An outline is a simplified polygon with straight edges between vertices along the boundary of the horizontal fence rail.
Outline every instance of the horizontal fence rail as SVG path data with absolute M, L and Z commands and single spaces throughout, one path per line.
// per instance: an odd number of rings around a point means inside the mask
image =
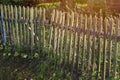
M 3 43 L 4 43 L 5 49 L 11 48 L 13 52 L 26 53 L 33 55 L 34 53 L 38 53 L 40 54 L 42 50 L 44 50 L 49 51 L 47 52 L 53 51 L 54 54 L 48 54 L 49 56 L 50 57 L 59 57 L 57 64 L 61 63 L 64 65 L 63 66 L 59 66 L 60 68 L 64 67 L 67 63 L 70 67 L 71 77 L 76 80 L 79 80 L 80 77 L 83 77 L 83 80 L 104 80 L 112 78 L 120 78 L 120 68 L 119 70 L 120 65 L 118 63 L 118 58 L 120 54 L 118 54 L 118 49 L 120 38 L 120 17 L 116 17 L 112 16 L 103 18 L 102 16 L 95 16 L 83 14 L 78 14 L 74 12 L 63 12 L 58 10 L 54 10 L 50 11 L 45 8 L 37 7 L 26 7 L 7 5 L 0 5 L 0 31 Z

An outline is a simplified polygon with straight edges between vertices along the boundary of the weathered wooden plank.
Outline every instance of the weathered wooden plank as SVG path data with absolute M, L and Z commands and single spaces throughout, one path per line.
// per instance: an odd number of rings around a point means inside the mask
M 81 58 L 82 59 L 81 62 L 81 66 L 82 72 L 86 71 L 84 69 L 86 61 L 85 59 L 86 53 L 86 37 L 85 30 L 87 30 L 87 24 L 88 22 L 87 17 L 89 16 L 85 15 L 84 18 L 84 23 L 82 36 L 83 41 L 82 39 L 82 45 Z M 82 15 L 81 16 L 82 18 Z M 81 28 L 82 28 L 82 27 L 81 26 Z
M 33 54 L 34 46 L 34 34 L 35 36 L 34 29 L 33 19 L 34 15 L 33 8 L 32 6 L 30 9 L 30 21 L 31 33 L 31 54 Z
M 14 20 L 13 22 L 14 16 L 14 10 L 12 9 L 14 9 L 12 5 L 10 6 L 11 14 L 10 12 L 11 20 L 11 32 L 12 36 L 11 34 L 12 38 L 12 44 L 13 42 L 12 46 L 13 44 L 13 50 L 15 50 L 15 46 L 16 42 L 15 37 L 15 31 L 14 26 L 15 28 L 14 24 Z
M 23 21 L 22 25 L 23 35 L 23 40 L 22 40 L 24 45 L 22 46 L 26 49 L 26 44 L 27 46 L 26 41 L 26 25 Z M 26 14 L 26 10 L 24 6 L 21 8 L 23 9 L 22 14 L 23 20 L 27 21 L 26 20 L 26 16 L 25 18 Z M 24 51 L 26 52 L 26 50 Z
M 79 72 L 78 68 L 79 68 L 80 54 L 80 36 L 81 38 L 80 31 L 80 27 L 83 27 L 82 26 L 82 21 L 83 17 L 79 17 L 81 18 L 80 21 L 80 26 L 78 24 L 79 18 L 78 14 L 76 14 L 76 18 L 75 21 L 76 19 L 75 23 L 76 22 L 75 26 L 78 27 L 77 38 L 76 46 L 77 44 L 76 53 L 76 57 L 75 55 L 76 59 L 75 67 L 76 71 L 76 80 L 79 80 Z
M 26 25 L 25 23 L 26 29 L 26 45 L 27 43 L 26 48 L 27 48 L 26 52 L 28 53 L 30 49 L 30 32 L 31 28 L 29 22 L 30 16 L 29 18 L 30 14 L 30 8 L 28 6 L 26 9 Z
M 107 41 L 106 37 L 107 31 L 108 21 L 109 20 L 105 18 L 104 23 L 104 27 L 103 25 L 104 32 L 103 45 L 103 59 L 102 72 L 102 80 L 106 80 L 106 50 L 107 46 L 106 48 Z
M 112 48 L 112 38 L 111 38 L 113 26 L 114 22 L 113 24 L 113 19 L 111 18 L 108 19 L 110 20 L 109 23 L 108 30 L 109 28 L 108 32 L 109 36 L 108 43 L 108 66 L 107 70 L 108 68 L 107 75 L 108 79 L 110 77 L 111 69 L 111 54 L 112 50 L 111 52 Z
M 91 40 L 90 31 L 92 27 L 92 18 L 91 14 L 88 18 L 88 25 L 87 29 L 89 29 L 89 30 L 87 34 L 87 49 L 86 47 L 87 51 L 86 54 L 87 52 L 86 57 L 86 78 L 89 79 L 90 78 L 89 74 L 90 76 L 90 72 L 91 60 L 90 62 L 91 58 L 91 50 L 90 49 L 91 43 L 90 38 Z
M 56 13 L 57 19 L 55 19 L 55 24 L 56 22 L 55 27 L 55 35 L 56 39 L 54 39 L 56 43 L 55 44 L 55 48 L 54 46 L 55 50 L 56 57 L 59 55 L 57 51 L 58 47 L 59 43 L 58 45 L 59 41 L 58 43 L 59 39 L 58 41 L 59 37 L 59 15 L 60 17 L 59 13 L 60 14 L 58 10 L 56 10 Z
M 9 11 L 10 9 L 10 5 L 7 5 L 8 9 L 8 24 L 9 28 L 8 26 L 9 32 L 9 42 L 10 46 L 12 43 L 11 30 L 11 22 L 10 24 L 11 20 L 10 22 L 11 15 L 10 17 L 11 11 Z
M 74 26 L 74 23 L 72 27 L 74 27 L 73 36 L 73 47 L 72 60 L 72 64 L 71 68 L 72 67 L 71 69 L 73 72 L 74 68 L 75 59 L 76 49 L 76 31 L 75 30 L 76 26 Z M 73 23 L 75 20 L 75 15 L 76 14 L 72 13 L 72 17 Z
M 69 52 L 68 51 L 69 55 L 69 59 L 67 60 L 69 60 L 68 64 L 70 64 L 72 60 L 72 53 L 73 49 L 72 51 L 73 38 L 73 34 L 71 29 L 69 32 L 69 44 L 68 42 L 69 46 L 68 50 Z M 70 17 L 69 29 L 70 28 L 72 28 L 74 24 L 74 22 L 72 18 L 73 17 Z M 71 16 L 71 13 L 70 15 Z
M 63 12 L 59 11 L 59 15 L 58 28 L 58 36 L 57 34 L 58 38 L 58 39 L 57 43 L 58 41 L 57 46 L 57 53 L 60 57 L 60 43 L 61 33 L 61 29 L 60 29 L 62 21 L 62 13 Z
M 38 52 L 41 53 L 40 51 L 41 45 L 41 22 L 42 10 L 40 6 L 38 13 L 39 22 L 38 25 L 38 35 L 39 33 L 38 40 L 39 40 L 38 45 Z
M 19 27 L 19 35 L 20 37 L 19 36 L 20 42 L 20 54 L 22 50 L 22 44 L 23 46 L 22 39 L 22 23 L 20 21 L 22 18 L 22 10 L 20 5 L 18 8 L 19 14 L 18 12 L 18 17 L 19 23 L 18 21 L 19 25 L 18 23 Z
M 38 13 L 37 7 L 35 7 L 34 10 L 34 20 L 33 18 L 34 22 L 33 20 L 34 24 L 34 31 L 35 35 L 34 36 L 35 48 L 35 53 L 37 51 L 38 53 L 38 45 L 37 47 L 38 42 L 37 37 L 38 39 L 38 25 L 37 21 L 38 17 L 37 13 Z
M 16 34 L 17 46 L 16 44 L 17 48 L 20 48 L 20 45 L 19 34 L 18 21 L 18 9 L 16 5 L 14 11 L 15 9 L 15 24 Z
M 46 16 L 46 11 L 44 7 L 43 9 L 43 17 L 42 24 L 43 36 L 42 34 L 43 42 L 43 47 L 45 48 L 46 47 L 45 34 L 45 22 L 46 18 L 45 14 Z
M 6 43 L 9 39 L 8 38 L 8 30 L 9 32 L 8 25 L 8 21 L 6 20 L 4 20 L 5 24 L 6 37 Z M 7 13 L 8 14 L 7 10 L 7 6 L 6 5 L 2 5 L 4 6 L 4 18 L 7 19 L 8 19 Z
M 103 18 L 101 17 L 97 20 L 99 20 L 98 23 L 97 32 L 98 30 L 98 38 L 97 51 L 97 68 L 96 79 L 99 80 L 100 75 L 101 61 L 101 50 L 102 42 L 100 36 L 101 31 L 102 33 L 103 22 Z
M 91 61 L 91 78 L 94 71 L 95 65 L 94 67 L 95 63 L 95 50 L 96 38 L 94 33 L 92 36 L 92 48 Z M 97 19 L 96 14 L 93 18 L 93 20 L 92 24 L 93 24 L 92 28 L 92 32 L 95 33 L 96 31 L 97 23 Z
M 65 52 L 64 50 L 65 54 L 64 52 L 65 56 L 65 63 L 68 63 L 69 61 L 69 57 L 70 55 L 68 49 L 69 36 L 68 34 L 69 34 L 68 28 L 70 25 L 70 14 L 69 13 L 65 14 L 67 15 L 66 23 L 65 30 L 66 28 L 65 33 L 65 41 L 66 39 L 64 46 L 65 44 L 65 50 L 64 48 Z
M 114 41 L 115 41 L 114 49 L 113 60 L 113 68 L 114 66 L 113 71 L 113 77 L 116 78 L 117 65 L 117 60 L 118 48 L 118 41 L 117 40 L 118 30 L 120 27 L 120 21 L 118 17 L 115 19 L 116 24 L 115 29 L 115 34 L 116 36 Z
M 57 31 L 58 27 L 57 26 L 58 18 L 59 14 L 58 16 L 58 11 L 56 9 L 55 14 L 55 15 L 54 19 L 55 17 L 54 22 L 55 22 L 54 26 L 53 30 L 54 28 L 53 32 L 54 30 L 54 37 L 53 35 L 54 41 L 54 45 L 53 46 L 55 55 L 54 55 L 55 57 L 57 53 L 56 53 L 57 41 Z
M 55 24 L 53 24 L 55 17 L 54 19 L 55 15 L 55 10 L 53 10 L 50 22 L 50 29 L 49 42 L 49 52 L 52 47 L 52 43 L 53 35 L 53 25 Z
M 5 26 L 4 15 L 5 17 L 4 12 L 4 6 L 2 5 L 0 5 L 1 13 L 0 11 L 1 15 L 1 33 L 3 40 L 2 38 L 3 44 L 3 49 L 5 49 L 6 41 L 6 31 Z
M 64 55 L 63 50 L 64 43 L 63 45 L 64 40 L 65 30 L 64 31 L 65 19 L 65 13 L 61 14 L 63 15 L 62 18 L 62 26 L 61 30 L 62 28 L 61 36 L 60 49 L 61 61 L 62 63 Z

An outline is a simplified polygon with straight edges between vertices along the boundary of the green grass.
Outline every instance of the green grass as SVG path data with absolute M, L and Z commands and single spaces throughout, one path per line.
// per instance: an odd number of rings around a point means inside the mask
M 20 54 L 16 52 L 15 54 L 11 53 L 4 53 L 0 55 L 0 80 L 26 80 L 24 79 L 31 80 L 63 80 L 67 79 L 65 80 L 70 80 L 70 73 L 68 72 L 65 74 L 61 69 L 57 69 L 55 65 L 56 63 L 56 59 L 58 58 L 52 58 L 48 57 L 47 53 L 46 52 L 40 53 L 41 54 L 35 53 L 35 54 L 31 56 L 32 55 L 28 55 L 24 53 L 22 53 Z

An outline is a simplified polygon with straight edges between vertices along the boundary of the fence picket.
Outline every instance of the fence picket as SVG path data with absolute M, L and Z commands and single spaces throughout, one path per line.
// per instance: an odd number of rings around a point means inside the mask
M 106 80 L 106 52 L 107 46 L 106 48 L 107 42 L 106 37 L 108 24 L 108 19 L 105 18 L 104 27 L 103 25 L 104 33 L 103 46 L 103 64 L 102 69 L 103 67 L 102 74 L 102 80 Z
M 16 41 L 15 38 L 15 31 L 14 26 L 15 28 L 14 24 L 14 20 L 13 22 L 14 16 L 14 10 L 12 9 L 14 9 L 12 5 L 10 6 L 11 14 L 10 12 L 11 24 L 11 31 L 12 37 L 11 35 L 12 38 L 13 48 L 14 46 L 13 51 L 15 50 Z
M 22 22 L 22 26 L 23 34 L 23 44 L 27 44 L 26 43 L 26 24 L 24 23 L 26 23 L 26 19 L 25 15 L 26 13 L 24 5 L 22 8 L 23 10 L 23 15 L 22 13 L 23 20 L 24 22 Z M 24 45 L 23 47 L 26 49 L 26 46 Z M 25 51 L 26 53 L 26 50 Z
M 79 31 L 77 33 L 77 41 L 76 46 L 77 44 L 76 53 L 76 57 L 75 55 L 76 59 L 75 61 L 76 61 L 75 65 L 76 73 L 76 80 L 79 80 L 79 72 L 78 67 L 79 69 L 79 64 L 80 58 L 79 60 L 80 56 L 80 36 L 81 38 L 80 31 L 80 27 L 82 27 L 82 18 L 81 16 L 81 21 L 80 26 L 78 25 L 79 19 L 79 17 L 77 13 L 76 16 L 76 22 L 75 20 L 76 24 L 75 26 L 77 27 Z
M 16 35 L 17 39 L 16 37 L 17 43 L 17 48 L 20 48 L 20 43 L 19 38 L 19 34 L 18 21 L 18 9 L 16 5 L 15 8 L 15 23 L 16 31 Z
M 65 51 L 64 55 L 65 53 L 65 63 L 68 63 L 69 61 L 69 54 L 70 56 L 68 49 L 69 36 L 69 34 L 68 36 L 69 32 L 68 28 L 70 25 L 70 17 L 71 17 L 69 13 L 65 14 L 68 15 L 65 17 L 67 17 L 66 21 L 66 25 L 65 28 L 66 26 L 65 37 L 64 39 L 67 40 L 65 42 L 65 46 L 66 44 L 64 51 L 65 49 L 64 53 Z
M 18 14 L 19 18 L 18 16 L 19 20 L 19 23 L 18 21 L 19 24 L 18 23 L 19 26 L 19 33 L 20 39 L 19 37 L 20 41 L 20 54 L 22 50 L 22 44 L 23 46 L 22 39 L 22 22 L 20 21 L 22 18 L 22 13 L 21 6 L 19 6 L 18 9 L 19 13 Z
M 73 52 L 72 47 L 73 35 L 72 30 L 70 30 L 69 33 L 69 47 L 68 52 L 69 50 L 68 54 L 69 52 L 69 60 L 68 58 L 69 61 L 68 63 L 69 65 L 72 60 L 72 50 Z M 70 17 L 70 23 L 69 28 L 71 29 L 73 26 L 74 22 L 72 17 Z M 71 13 L 70 15 L 72 16 Z
M 7 19 L 8 19 L 7 14 L 8 14 L 7 10 L 7 6 L 5 4 L 4 7 L 4 18 Z M 6 19 L 4 22 L 5 22 L 5 27 L 6 35 L 8 35 L 8 29 L 9 31 L 8 27 L 8 23 Z M 6 40 L 8 40 L 8 36 L 6 36 Z
M 12 45 L 12 41 L 11 34 L 12 36 L 11 31 L 11 25 L 12 27 L 10 19 L 11 17 L 10 18 L 11 11 L 9 11 L 10 9 L 10 5 L 6 6 L 8 7 L 8 24 L 9 28 L 8 26 L 9 32 L 9 36 L 8 34 L 9 38 L 9 42 L 7 42 L 11 45 Z
M 73 31 L 73 43 L 72 47 L 73 45 L 72 49 L 73 47 L 72 58 L 72 64 L 71 69 L 73 72 L 74 66 L 74 58 L 75 60 L 74 56 L 75 58 L 76 48 L 76 33 L 77 32 Z M 72 13 L 71 17 L 72 15 L 72 20 L 73 22 L 74 23 L 74 13 Z M 73 23 L 73 25 L 72 27 L 76 28 L 76 25 L 75 27 Z
M 113 71 L 113 77 L 116 78 L 116 74 L 117 64 L 117 59 L 118 47 L 117 37 L 116 37 L 118 34 L 118 30 L 120 27 L 120 22 L 119 18 L 116 18 L 115 20 L 116 24 L 115 29 L 115 41 L 114 39 L 115 43 L 114 48 L 113 61 L 113 68 L 114 66 Z
M 53 24 L 55 16 L 55 10 L 53 10 L 51 19 L 50 24 L 50 30 L 49 43 L 49 52 L 52 46 L 51 42 L 52 44 L 53 34 Z
M 100 22 L 99 20 L 97 29 L 98 33 L 98 37 L 97 35 L 98 39 L 97 50 L 97 68 L 96 79 L 99 80 L 100 72 L 100 70 L 101 66 L 100 68 L 101 64 L 101 49 L 102 43 L 101 45 L 101 40 L 100 36 L 99 36 L 102 31 L 103 22 L 103 18 L 101 17 L 99 18 Z
M 33 18 L 34 14 L 33 11 L 33 7 L 31 7 L 30 10 L 30 21 L 31 33 L 31 55 L 33 53 L 34 47 L 34 34 L 35 36 L 34 29 Z
M 30 13 L 30 8 L 28 6 L 26 9 L 26 25 L 25 23 L 26 29 L 26 40 L 27 38 L 26 43 L 27 44 L 26 47 L 27 48 L 26 53 L 29 52 L 30 48 L 30 33 L 29 33 L 31 28 L 30 27 L 29 21 L 30 17 L 29 19 Z
M 4 33 L 2 34 L 1 34 L 3 38 L 3 40 L 2 38 L 4 47 L 5 49 L 5 38 L 6 34 L 5 36 L 6 32 L 5 28 L 4 15 L 4 11 L 3 7 L 5 6 L 1 5 L 0 7 L 1 11 L 1 33 Z
M 86 54 L 87 52 L 86 57 L 87 60 L 86 63 L 87 61 L 86 65 L 87 63 L 86 68 L 87 66 L 86 70 L 87 72 L 85 73 L 89 73 L 86 75 L 86 78 L 90 79 L 89 78 L 90 73 L 88 72 L 90 72 L 91 60 L 90 62 L 91 56 L 91 52 L 90 48 L 91 44 L 90 39 L 91 39 L 90 32 L 88 32 L 87 35 L 87 49 L 86 47 L 87 51 Z M 92 24 L 92 18 L 91 14 L 88 18 L 89 24 L 88 23 L 89 26 L 87 27 L 87 31 L 88 29 L 91 30 Z
M 35 32 L 34 40 L 36 47 L 35 45 L 35 50 L 39 49 L 38 48 L 38 39 L 37 41 L 38 37 L 38 16 L 37 12 L 38 14 L 37 7 L 35 7 L 34 10 L 34 20 L 33 18 L 34 22 L 33 20 L 34 24 L 34 34 Z
M 65 13 L 61 14 L 63 15 L 62 18 L 62 26 L 61 30 L 62 28 L 61 39 L 60 45 L 61 43 L 60 48 L 61 60 L 61 64 L 63 62 L 64 56 L 63 48 L 64 44 L 63 45 L 64 40 L 65 30 L 64 31 L 65 19 Z
M 38 46 L 38 52 L 40 53 L 41 44 L 40 46 L 41 42 L 41 26 L 40 22 L 41 24 L 41 19 L 42 11 L 41 6 L 38 11 L 38 16 L 39 20 L 38 25 L 39 26 L 38 33 L 39 34 L 38 39 L 39 39 Z
M 111 18 L 109 22 L 110 26 L 109 27 L 109 31 L 108 35 L 109 33 L 108 46 L 108 69 L 107 73 L 108 71 L 107 76 L 110 77 L 110 74 L 111 70 L 110 72 L 111 68 L 111 53 L 112 45 L 111 47 L 112 43 L 112 38 L 111 38 L 113 26 L 113 19 Z
M 45 25 L 46 15 L 45 17 L 46 11 L 44 7 L 43 10 L 43 16 L 42 25 L 43 35 L 42 33 L 43 43 L 43 47 L 45 48 L 46 47 L 45 40 Z
M 60 57 L 60 44 L 61 32 L 60 25 L 61 27 L 62 17 L 62 12 L 60 10 L 59 14 L 59 18 L 58 25 L 59 23 L 58 27 L 59 25 L 58 32 L 58 38 L 57 49 L 57 53 Z
M 97 24 L 97 19 L 96 14 L 93 19 L 93 23 L 92 21 L 93 27 L 92 32 L 94 33 L 92 37 L 92 48 L 91 61 L 91 77 L 94 71 L 95 65 L 94 67 L 95 63 L 95 49 L 96 39 L 95 35 Z
M 81 65 L 82 73 L 84 71 L 85 63 L 86 59 L 85 61 L 85 57 L 86 53 L 85 55 L 86 47 L 86 36 L 85 32 L 87 29 L 87 15 L 85 15 L 84 23 L 82 36 L 83 40 L 82 39 L 82 44 L 81 57 L 82 61 L 81 59 Z M 82 18 L 82 15 L 81 16 Z M 82 26 L 81 25 L 81 27 L 82 27 Z

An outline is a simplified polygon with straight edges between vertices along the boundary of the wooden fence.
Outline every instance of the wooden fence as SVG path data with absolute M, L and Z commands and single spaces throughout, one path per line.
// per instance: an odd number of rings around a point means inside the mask
M 82 80 L 104 80 L 112 78 L 110 77 L 116 78 L 120 78 L 120 64 L 118 64 L 118 56 L 119 58 L 118 49 L 118 45 L 120 38 L 120 18 L 118 17 L 114 17 L 112 16 L 103 18 L 102 16 L 94 16 L 90 15 L 73 13 L 73 12 L 69 13 L 56 10 L 50 11 L 44 8 L 39 7 L 26 7 L 7 5 L 0 5 L 0 25 L 3 38 L 5 46 L 6 44 L 6 49 L 10 46 L 13 50 L 22 53 L 34 54 L 35 53 L 41 53 L 41 49 L 43 49 L 49 52 L 49 51 L 53 50 L 54 54 L 55 55 L 47 54 L 51 57 L 59 57 L 58 63 L 62 62 L 64 65 L 60 67 L 62 67 L 66 64 L 72 65 L 71 66 L 67 68 L 70 68 L 72 75 L 75 80 L 79 80 L 79 76 L 85 78 Z

